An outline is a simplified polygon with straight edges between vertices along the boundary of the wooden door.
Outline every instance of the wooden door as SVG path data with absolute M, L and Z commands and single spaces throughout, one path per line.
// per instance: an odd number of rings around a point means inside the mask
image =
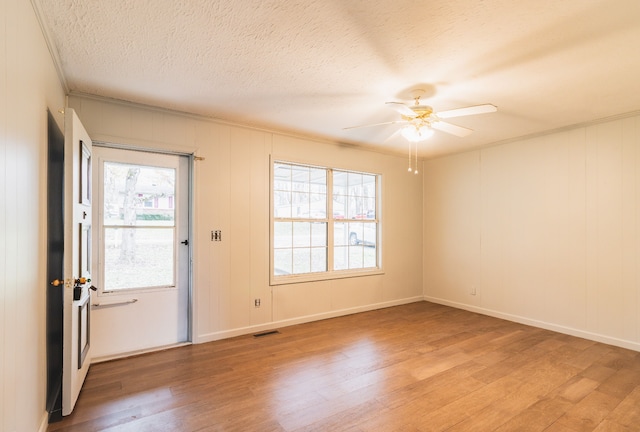
M 64 210 L 64 310 L 62 414 L 69 415 L 73 410 L 91 363 L 90 324 L 91 294 L 91 211 L 92 193 L 91 182 L 92 160 L 92 141 L 73 109 L 67 108 L 65 114 Z

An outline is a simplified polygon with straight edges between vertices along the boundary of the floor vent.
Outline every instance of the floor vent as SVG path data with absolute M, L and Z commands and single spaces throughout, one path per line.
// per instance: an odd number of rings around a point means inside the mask
M 259 333 L 252 335 L 256 338 L 262 337 L 275 334 L 279 334 L 280 332 L 277 330 L 271 330 L 273 331 L 268 331 L 260 333 Z

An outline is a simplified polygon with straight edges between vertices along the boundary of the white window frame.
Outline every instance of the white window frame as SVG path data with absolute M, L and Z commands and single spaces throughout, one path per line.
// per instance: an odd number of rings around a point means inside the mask
M 270 161 L 270 262 L 269 270 L 270 274 L 270 285 L 277 285 L 299 283 L 334 279 L 376 275 L 384 273 L 382 265 L 382 216 L 381 206 L 382 174 L 350 169 L 316 165 L 303 162 L 292 161 L 286 158 L 276 158 L 272 157 Z M 280 275 L 274 275 L 275 235 L 274 225 L 276 221 L 297 221 L 322 222 L 327 223 L 327 267 L 325 271 L 298 274 Z M 274 168 L 276 164 L 283 164 L 327 170 L 327 211 L 325 219 L 309 218 L 276 218 L 274 206 Z M 337 270 L 333 270 L 334 260 L 334 222 L 353 222 L 376 223 L 376 245 L 375 250 L 377 267 Z M 333 205 L 333 171 L 376 176 L 375 197 L 375 218 L 366 222 L 355 219 L 335 219 Z

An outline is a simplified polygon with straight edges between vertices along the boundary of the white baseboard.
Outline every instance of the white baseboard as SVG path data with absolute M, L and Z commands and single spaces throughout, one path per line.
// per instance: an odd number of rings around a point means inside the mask
M 304 316 L 257 325 L 209 333 L 194 337 L 194 343 L 204 343 L 238 336 L 272 330 L 293 325 L 321 320 L 363 312 L 395 306 L 417 302 L 425 300 L 420 296 L 367 305 Z
M 640 352 L 640 343 L 599 334 L 538 320 L 475 306 L 471 305 L 428 296 L 424 296 L 423 299 L 430 302 L 444 305 L 502 319 L 536 327 L 590 340 L 624 348 Z
M 112 360 L 123 358 L 131 357 L 143 354 L 154 352 L 162 351 L 187 345 L 191 345 L 191 342 L 182 342 L 180 343 L 162 346 L 139 350 L 122 353 L 97 357 L 93 357 L 90 364 L 95 364 Z
M 40 425 L 38 429 L 38 432 L 46 432 L 48 427 L 48 422 L 49 414 L 45 409 L 45 411 L 41 419 Z

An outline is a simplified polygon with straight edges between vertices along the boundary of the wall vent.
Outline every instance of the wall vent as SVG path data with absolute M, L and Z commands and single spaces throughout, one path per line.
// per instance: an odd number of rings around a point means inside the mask
M 256 338 L 257 338 L 280 333 L 278 330 L 270 330 L 272 331 L 261 332 L 263 333 L 259 333 L 252 335 Z

